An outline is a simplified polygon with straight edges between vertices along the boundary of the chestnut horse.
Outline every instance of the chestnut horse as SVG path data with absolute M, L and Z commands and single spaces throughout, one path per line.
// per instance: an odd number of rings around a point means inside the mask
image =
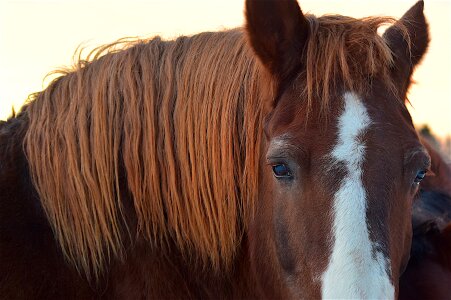
M 431 157 L 431 170 L 432 176 L 428 176 L 421 182 L 419 197 L 414 201 L 412 222 L 413 230 L 413 239 L 410 259 L 406 270 L 400 280 L 400 299 L 451 299 L 451 165 L 447 164 L 437 151 L 424 139 L 421 140 Z
M 171 41 L 152 40 L 127 43 L 121 51 L 115 45 L 102 48 L 54 81 L 27 104 L 20 113 L 0 125 L 0 293 L 6 299 L 59 298 L 63 299 L 222 298 L 397 298 L 398 280 L 408 261 L 411 239 L 411 205 L 430 159 L 418 137 L 404 102 L 414 68 L 424 55 L 428 44 L 428 29 L 423 13 L 423 2 L 418 2 L 398 21 L 380 16 L 361 19 L 335 15 L 319 17 L 303 14 L 296 0 L 246 1 L 246 28 L 184 37 Z M 392 24 L 381 37 L 378 33 L 379 25 Z

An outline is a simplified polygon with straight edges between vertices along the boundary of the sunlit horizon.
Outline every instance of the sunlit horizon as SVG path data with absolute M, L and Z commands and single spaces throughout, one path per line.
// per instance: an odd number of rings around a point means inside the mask
M 11 106 L 18 110 L 29 94 L 43 90 L 50 80 L 43 81 L 45 75 L 61 67 L 71 65 L 74 52 L 81 45 L 88 49 L 126 37 L 140 37 L 149 38 L 156 35 L 169 39 L 182 35 L 190 35 L 204 31 L 213 31 L 242 26 L 244 0 L 214 1 L 201 0 L 187 1 L 180 0 L 162 1 L 146 1 L 142 0 L 124 1 L 104 1 L 46 0 L 10 1 L 0 0 L 0 119 L 4 119 L 11 114 Z M 451 45 L 451 6 L 449 1 L 429 0 L 425 2 L 425 13 L 430 23 L 431 35 L 431 42 L 428 53 L 414 75 L 415 83 L 410 90 L 409 97 L 413 107 L 409 109 L 417 126 L 428 124 L 435 135 L 443 139 L 451 134 Z M 328 1 L 300 0 L 300 4 L 304 12 L 318 15 L 334 13 L 359 17 L 374 15 L 387 15 L 399 18 L 416 1 L 366 1 L 350 0 L 346 1 L 332 0 Z

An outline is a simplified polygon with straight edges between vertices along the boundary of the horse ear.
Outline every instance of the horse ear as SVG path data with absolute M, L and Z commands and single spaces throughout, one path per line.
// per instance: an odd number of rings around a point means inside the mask
M 427 49 L 429 42 L 428 24 L 427 23 L 423 12 L 424 8 L 424 1 L 419 1 L 408 10 L 398 22 L 387 29 L 383 36 L 386 41 L 393 52 L 395 56 L 395 64 L 407 67 L 409 78 L 415 66 L 417 65 L 424 55 Z
M 307 40 L 309 29 L 308 21 L 304 16 L 296 0 L 246 0 L 246 27 L 249 40 L 251 45 L 259 59 L 272 75 L 276 77 L 279 81 L 286 79 L 291 75 L 300 67 L 301 61 L 302 51 Z

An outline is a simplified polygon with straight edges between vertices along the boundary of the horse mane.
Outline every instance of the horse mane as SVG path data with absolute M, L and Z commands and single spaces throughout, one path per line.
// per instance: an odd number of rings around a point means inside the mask
M 138 235 L 143 236 L 156 246 L 172 241 L 184 252 L 195 253 L 200 259 L 216 268 L 230 263 L 243 232 L 243 220 L 256 194 L 261 125 L 259 74 L 240 29 L 219 33 L 204 33 L 191 37 L 181 37 L 173 41 L 163 41 L 158 38 L 147 41 L 136 41 L 126 50 L 98 55 L 112 48 L 108 46 L 96 51 L 92 62 L 82 61 L 73 70 L 58 78 L 45 90 L 37 95 L 27 108 L 30 124 L 25 140 L 25 149 L 34 182 L 51 225 L 66 257 L 87 274 L 97 276 L 111 255 L 122 257 L 123 253 L 124 215 L 120 192 L 121 162 L 125 171 L 127 184 L 137 218 Z
M 117 43 L 100 48 L 55 80 L 42 92 L 35 94 L 25 109 L 29 119 L 29 126 L 24 139 L 24 148 L 33 182 L 57 240 L 66 258 L 89 277 L 98 277 L 111 257 L 124 257 L 124 236 L 137 232 L 135 238 L 144 238 L 157 247 L 173 242 L 188 257 L 194 256 L 215 270 L 231 264 L 252 212 L 257 193 L 264 104 L 262 98 L 272 97 L 273 83 L 254 56 L 242 30 L 238 29 L 215 33 L 205 33 L 164 42 L 160 38 L 126 43 L 123 50 L 117 50 Z M 311 31 L 305 56 L 306 68 L 299 76 L 304 76 L 307 83 L 304 91 L 307 101 L 319 100 L 326 107 L 337 76 L 343 78 L 345 85 L 352 90 L 364 91 L 371 76 L 382 73 L 388 81 L 388 69 L 392 61 L 391 53 L 384 41 L 377 33 L 378 26 L 387 22 L 388 18 L 355 19 L 337 16 L 316 17 L 308 15 Z M 125 198 L 131 198 L 138 229 L 128 228 L 124 208 Z M 126 181 L 126 192 L 122 187 L 122 180 Z

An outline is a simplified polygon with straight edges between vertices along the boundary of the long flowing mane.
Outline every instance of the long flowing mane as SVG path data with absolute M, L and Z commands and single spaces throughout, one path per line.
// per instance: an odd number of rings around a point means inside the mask
M 122 230 L 123 205 L 120 192 L 121 160 L 126 174 L 127 186 L 131 195 L 138 222 L 139 232 L 155 244 L 174 239 L 180 248 L 199 254 L 202 260 L 211 262 L 215 268 L 231 258 L 241 235 L 241 221 L 247 210 L 245 203 L 251 203 L 255 194 L 261 130 L 258 70 L 240 31 L 236 30 L 220 33 L 203 33 L 190 38 L 182 37 L 174 41 L 162 41 L 157 38 L 147 42 L 138 42 L 125 50 L 102 56 L 89 63 L 83 62 L 73 71 L 55 81 L 32 102 L 28 108 L 30 127 L 25 140 L 26 151 L 35 183 L 52 226 L 66 256 L 85 271 L 99 270 L 111 254 L 122 255 Z
M 217 269 L 230 264 L 244 231 L 257 195 L 264 106 L 262 99 L 272 93 L 272 85 L 254 56 L 241 29 L 215 33 L 204 33 L 190 37 L 181 37 L 173 41 L 163 41 L 158 38 L 131 43 L 124 50 L 108 52 L 109 47 L 95 53 L 91 62 L 82 61 L 72 70 L 55 80 L 47 89 L 36 95 L 26 108 L 29 120 L 24 146 L 33 180 L 50 223 L 66 257 L 89 276 L 98 276 L 106 262 L 113 256 L 122 257 L 124 236 L 133 231 L 157 247 L 171 240 L 185 253 L 194 253 L 203 262 Z M 390 50 L 377 32 L 379 26 L 392 20 L 385 18 L 356 19 L 334 16 L 320 17 L 308 16 L 311 28 L 306 58 L 306 70 L 299 76 L 304 76 L 307 84 L 301 99 L 321 99 L 326 107 L 337 76 L 344 78 L 344 86 L 354 90 L 364 90 L 372 76 L 381 75 L 389 82 L 387 73 L 392 60 Z M 124 198 L 131 199 L 137 221 L 137 230 L 126 228 Z M 126 191 L 121 185 L 125 179 Z

